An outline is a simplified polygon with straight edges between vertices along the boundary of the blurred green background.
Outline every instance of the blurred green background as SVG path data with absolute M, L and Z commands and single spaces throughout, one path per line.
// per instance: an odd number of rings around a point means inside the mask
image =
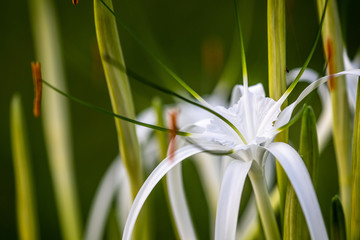
M 228 58 L 235 32 L 235 14 L 232 0 L 220 1 L 191 0 L 173 1 L 114 0 L 116 11 L 147 45 L 192 87 L 201 94 L 209 94 L 215 85 Z M 40 119 L 35 119 L 32 115 L 33 91 L 30 62 L 36 60 L 29 15 L 28 0 L 3 1 L 1 6 L 0 25 L 1 80 L 0 97 L 1 116 L 0 121 L 0 229 L 1 239 L 17 239 L 15 204 L 14 174 L 10 144 L 9 121 L 9 104 L 12 96 L 16 91 L 21 94 L 25 110 L 26 122 L 31 150 L 31 162 L 35 185 L 41 238 L 46 239 L 61 239 L 58 219 Z M 58 19 L 67 80 L 70 94 L 94 104 L 111 109 L 109 98 L 98 51 L 93 16 L 93 2 L 82 0 L 75 7 L 68 1 L 54 1 Z M 78 193 L 80 200 L 83 225 L 85 225 L 91 202 L 100 179 L 118 152 L 114 121 L 108 116 L 76 104 L 71 103 L 71 119 L 74 144 L 75 169 Z M 261 81 L 267 90 L 267 57 L 266 0 L 248 1 L 240 0 L 239 4 L 249 71 L 250 85 Z M 316 2 L 311 0 L 288 0 L 287 5 L 287 65 L 289 69 L 301 66 L 311 48 L 318 25 Z M 165 74 L 159 67 L 146 53 L 123 29 L 118 28 L 127 65 L 136 72 L 156 82 L 177 88 L 175 81 Z M 318 194 L 324 217 L 327 221 L 331 198 L 337 191 L 337 176 L 333 148 L 331 142 L 321 157 Z M 358 15 L 360 7 L 360 1 L 356 0 L 338 0 L 344 35 L 350 57 L 354 56 L 360 44 L 360 27 Z M 185 178 L 190 204 L 199 214 L 193 214 L 195 225 L 207 229 L 207 216 L 202 214 L 206 209 L 200 186 L 194 182 L 198 181 L 191 162 L 187 161 L 184 166 Z M 171 226 L 166 210 L 166 205 L 159 185 L 150 200 L 155 206 L 152 210 L 156 215 L 157 219 L 154 231 L 155 237 L 168 239 L 172 237 Z M 137 113 L 150 106 L 151 98 L 158 95 L 166 102 L 171 102 L 170 98 L 135 82 L 131 83 Z M 320 43 L 310 64 L 312 68 L 323 74 L 325 63 Z M 307 100 L 319 115 L 321 106 L 317 94 L 312 94 Z M 290 131 L 291 142 L 297 149 L 297 134 L 299 129 L 296 124 Z M 216 50 L 212 54 L 207 52 L 209 46 L 215 46 Z M 207 239 L 208 235 L 199 234 L 200 238 Z M 294 99 L 297 93 L 293 93 L 290 99 Z M 306 85 L 299 85 L 299 90 Z

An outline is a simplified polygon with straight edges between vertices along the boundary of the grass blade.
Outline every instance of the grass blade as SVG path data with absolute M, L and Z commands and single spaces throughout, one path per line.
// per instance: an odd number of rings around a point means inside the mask
M 332 200 L 331 213 L 331 218 L 330 222 L 331 240 L 346 240 L 346 234 L 345 219 L 342 205 L 339 196 L 336 195 Z M 357 238 L 350 238 L 353 239 L 359 239 Z
M 42 102 L 42 120 L 44 128 L 45 140 L 54 188 L 55 196 L 62 234 L 63 239 L 80 239 L 82 230 L 81 216 L 76 188 L 75 174 L 73 167 L 73 156 L 70 117 L 67 99 L 64 98 L 46 88 L 43 92 L 43 97 L 47 100 Z M 42 75 L 52 83 L 65 91 L 67 89 L 64 69 L 62 59 L 62 53 L 59 33 L 55 9 L 51 0 L 29 0 L 30 13 L 37 59 L 42 63 Z
M 116 68 L 105 60 L 103 56 L 109 56 L 125 66 L 118 33 L 116 21 L 113 15 L 109 14 L 107 8 L 112 9 L 112 0 L 107 0 L 103 3 L 98 0 L 94 0 L 94 12 L 96 32 L 100 54 L 102 61 L 109 92 L 114 113 L 134 119 L 135 117 L 135 113 L 132 96 L 128 80 L 127 75 Z M 136 134 L 134 125 L 117 119 L 115 120 L 118 138 L 119 147 L 121 155 L 129 175 L 131 186 L 131 190 L 133 198 L 135 197 L 137 192 L 141 186 L 143 181 L 140 152 L 140 149 Z
M 30 157 L 25 125 L 21 100 L 20 96 L 16 94 L 13 97 L 11 103 L 11 111 L 10 116 L 12 148 L 14 166 L 16 187 L 16 196 L 17 216 L 19 236 L 19 239 L 26 240 L 34 240 L 39 239 L 37 216 L 36 215 L 36 205 L 32 174 L 30 164 Z
M 346 82 L 344 77 L 330 79 L 329 84 L 328 84 L 331 96 L 333 117 L 333 134 L 339 180 L 340 196 L 344 211 L 347 224 L 348 223 L 350 222 L 351 210 L 351 193 L 352 171 L 351 167 L 352 127 L 352 121 L 348 99 L 346 86 Z M 322 30 L 322 36 L 324 51 L 328 67 L 328 74 L 333 74 L 345 70 L 343 58 L 343 42 L 336 1 L 332 0 L 317 0 L 318 11 L 320 16 L 322 9 L 328 4 Z M 347 227 L 347 234 L 350 235 L 350 225 L 348 224 Z
M 317 137 L 316 122 L 316 118 L 312 108 L 309 106 L 305 108 L 302 119 L 299 154 L 301 155 L 311 177 L 314 186 L 316 185 L 316 181 L 318 173 L 319 154 Z M 284 221 L 284 239 L 309 239 L 309 233 L 305 219 L 302 212 L 302 209 L 298 200 L 295 192 L 292 186 L 289 186 L 287 190 Z
M 195 98 L 199 101 L 203 103 L 206 103 L 206 101 L 202 99 L 202 97 L 198 94 L 187 84 L 159 58 L 145 45 L 142 41 L 122 20 L 114 11 L 110 5 L 108 4 L 103 0 L 94 0 L 94 3 L 98 2 L 98 1 L 102 3 L 107 10 L 115 17 L 117 21 L 133 38 L 157 63 L 171 76 L 187 91 Z
M 352 192 L 352 197 L 351 226 L 351 235 L 350 239 L 360 239 L 360 181 L 360 84 L 358 84 L 357 95 L 355 115 L 354 129 L 353 140 L 352 164 L 353 170 L 352 168 L 353 173 Z
M 285 0 L 276 1 L 278 0 L 267 0 L 267 25 L 268 47 L 268 68 L 269 96 L 275 100 L 278 100 L 286 90 L 286 37 L 285 33 L 286 29 L 285 22 Z M 280 197 L 280 209 L 281 221 L 283 222 L 285 203 L 286 191 L 288 183 L 287 177 L 280 164 L 276 161 L 277 180 Z M 282 132 L 276 137 L 275 141 L 284 142 L 288 142 L 288 130 Z M 283 107 L 286 107 L 287 103 L 283 103 Z

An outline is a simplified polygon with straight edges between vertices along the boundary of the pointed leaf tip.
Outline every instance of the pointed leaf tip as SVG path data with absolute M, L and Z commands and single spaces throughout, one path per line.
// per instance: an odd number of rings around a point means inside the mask
M 332 198 L 331 215 L 331 240 L 346 240 L 346 236 L 345 219 L 342 204 L 338 195 L 336 195 Z

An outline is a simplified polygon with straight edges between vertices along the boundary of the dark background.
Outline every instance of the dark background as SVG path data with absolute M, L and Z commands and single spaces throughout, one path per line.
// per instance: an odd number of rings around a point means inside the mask
M 16 239 L 17 235 L 13 162 L 11 152 L 9 126 L 9 102 L 14 93 L 19 92 L 22 97 L 31 151 L 31 162 L 35 185 L 41 238 L 46 239 L 61 239 L 52 183 L 44 143 L 41 121 L 32 116 L 33 91 L 30 62 L 36 60 L 30 22 L 28 1 L 2 1 L 0 19 L 0 74 L 1 78 L 0 99 L 0 239 Z M 221 60 L 211 71 L 204 65 L 202 49 L 209 42 L 214 42 L 222 47 L 222 55 L 219 59 L 227 60 L 235 31 L 235 19 L 233 1 L 178 0 L 174 1 L 157 0 L 153 1 L 123 0 L 115 1 L 116 11 L 147 45 L 192 87 L 200 94 L 210 93 L 221 73 L 223 65 Z M 65 1 L 54 1 L 59 24 L 67 80 L 70 93 L 79 98 L 106 108 L 111 108 L 106 85 L 99 57 L 95 32 L 92 1 L 80 0 L 78 6 L 73 6 L 70 0 Z M 92 199 L 101 177 L 118 152 L 117 141 L 113 118 L 71 102 L 70 108 L 74 142 L 75 167 L 78 194 L 80 199 L 83 225 L 85 224 Z M 266 0 L 255 0 L 248 7 L 249 1 L 239 1 L 242 25 L 244 33 L 250 84 L 262 82 L 267 90 L 267 53 Z M 287 65 L 289 69 L 301 66 L 311 48 L 318 25 L 316 1 L 305 0 L 301 1 L 289 0 L 287 4 Z M 118 28 L 126 62 L 129 67 L 147 77 L 176 89 L 175 81 L 161 71 L 159 67 L 145 52 L 122 28 Z M 336 168 L 332 142 L 321 156 L 318 194 L 324 217 L 328 222 L 330 198 L 338 191 Z M 359 46 L 360 31 L 358 17 L 360 7 L 359 0 L 340 1 L 340 13 L 343 30 L 350 57 L 354 56 Z M 202 228 L 207 228 L 206 206 L 191 160 L 184 163 L 185 183 L 192 208 L 197 211 L 193 216 L 195 224 Z M 154 222 L 154 233 L 157 238 L 169 239 L 172 235 L 171 225 L 166 212 L 166 205 L 159 185 L 151 198 L 157 218 Z M 158 95 L 169 103 L 171 99 L 137 83 L 131 83 L 137 113 L 148 107 L 153 97 Z M 316 70 L 323 73 L 324 63 L 321 42 L 309 66 Z M 321 107 L 316 94 L 312 94 L 307 100 L 312 104 L 318 116 Z M 291 144 L 297 146 L 298 124 L 291 131 Z M 206 239 L 208 235 L 200 235 L 198 237 Z M 298 94 L 293 93 L 291 100 Z M 299 90 L 306 85 L 299 85 Z

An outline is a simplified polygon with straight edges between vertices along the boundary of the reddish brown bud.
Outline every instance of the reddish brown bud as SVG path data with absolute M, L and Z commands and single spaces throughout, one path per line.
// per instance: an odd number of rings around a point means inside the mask
M 334 50 L 334 46 L 331 38 L 328 38 L 327 40 L 326 47 L 326 51 L 328 64 L 329 74 L 332 75 L 335 73 L 335 68 L 334 55 L 335 51 Z M 331 75 L 328 84 L 330 92 L 331 91 L 335 89 L 336 85 L 335 78 L 332 76 Z
M 177 131 L 177 119 L 178 111 L 176 110 L 174 110 L 169 113 L 170 120 L 170 124 L 169 128 L 171 129 L 169 136 L 170 134 L 170 141 L 168 153 L 169 155 L 170 161 L 173 161 L 174 159 L 176 144 L 175 140 Z
M 31 62 L 32 71 L 34 88 L 34 94 L 33 113 L 35 117 L 39 117 L 40 115 L 41 96 L 42 90 L 42 82 L 41 71 L 41 67 L 39 62 Z
M 75 6 L 76 5 L 78 4 L 78 0 L 72 0 L 72 2 Z

